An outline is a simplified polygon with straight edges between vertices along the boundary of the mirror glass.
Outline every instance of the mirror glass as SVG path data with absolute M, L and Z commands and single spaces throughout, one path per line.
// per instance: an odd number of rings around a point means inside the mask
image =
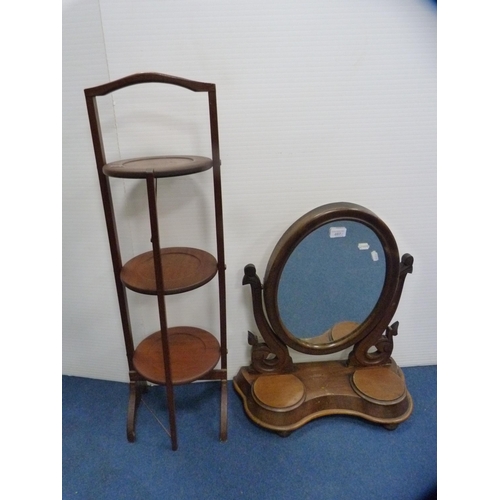
M 309 233 L 295 248 L 285 264 L 278 284 L 277 303 L 280 318 L 287 330 L 298 339 L 313 344 L 324 344 L 344 338 L 367 319 L 377 303 L 383 289 L 386 273 L 386 264 L 385 255 L 381 242 L 373 230 L 362 223 L 357 221 L 339 219 L 321 226 Z

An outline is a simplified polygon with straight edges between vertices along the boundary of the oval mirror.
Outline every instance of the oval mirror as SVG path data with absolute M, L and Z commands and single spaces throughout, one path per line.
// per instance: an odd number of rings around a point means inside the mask
M 264 282 L 264 299 L 269 320 L 277 335 L 289 346 L 299 351 L 314 354 L 323 354 L 340 351 L 360 340 L 380 321 L 396 290 L 399 265 L 399 257 L 396 243 L 388 227 L 371 212 L 363 207 L 349 203 L 334 203 L 317 208 L 296 221 L 286 232 L 278 243 L 269 261 Z

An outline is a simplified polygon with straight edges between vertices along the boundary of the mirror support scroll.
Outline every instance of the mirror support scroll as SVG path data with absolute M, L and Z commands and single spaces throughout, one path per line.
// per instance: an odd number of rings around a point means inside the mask
M 293 363 L 285 344 L 276 337 L 265 316 L 262 303 L 262 285 L 255 268 L 254 264 L 250 264 L 245 267 L 244 272 L 243 285 L 250 284 L 251 288 L 253 309 L 255 319 L 260 332 L 265 342 L 259 342 L 257 335 L 248 331 L 248 341 L 252 348 L 252 365 L 255 370 L 261 373 L 275 373 L 288 372 L 293 370 Z
M 404 283 L 407 274 L 413 272 L 413 257 L 409 254 L 404 254 L 401 260 L 399 276 L 398 282 L 394 297 L 378 325 L 360 341 L 355 345 L 349 356 L 349 365 L 372 366 L 388 363 L 392 354 L 393 348 L 393 337 L 398 334 L 399 322 L 396 322 L 389 326 L 386 326 L 395 313 L 401 296 Z M 375 352 L 370 352 L 371 348 L 375 348 Z

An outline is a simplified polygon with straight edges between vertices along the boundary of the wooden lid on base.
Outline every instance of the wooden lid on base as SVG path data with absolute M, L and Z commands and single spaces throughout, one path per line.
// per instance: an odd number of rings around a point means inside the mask
M 273 411 L 284 412 L 292 410 L 298 407 L 305 400 L 305 387 L 301 380 L 292 374 L 283 374 L 281 375 L 263 375 L 256 379 L 252 386 L 252 393 L 255 400 L 262 407 Z
M 396 373 L 387 367 L 377 367 L 373 368 L 367 367 L 368 368 L 359 369 L 354 372 L 351 379 L 351 384 L 356 393 L 363 398 L 371 402 L 382 405 L 388 405 L 395 404 L 403 400 L 406 393 L 406 389 L 404 379 Z

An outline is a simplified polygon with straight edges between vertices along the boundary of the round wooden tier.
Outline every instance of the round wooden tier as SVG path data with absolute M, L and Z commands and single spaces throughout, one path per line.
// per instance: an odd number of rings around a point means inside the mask
M 210 281 L 217 274 L 217 261 L 211 254 L 199 249 L 182 247 L 161 248 L 161 256 L 163 276 L 164 294 L 175 294 L 191 290 L 199 287 Z M 133 258 L 124 265 L 121 272 L 122 282 L 130 289 L 140 293 L 155 295 L 157 294 L 155 271 L 153 252 L 149 251 Z
M 198 156 L 157 156 L 153 157 L 148 157 L 120 160 L 103 165 L 103 173 L 111 177 L 128 178 L 146 178 L 147 172 L 153 172 L 155 177 L 161 178 L 186 175 L 201 172 L 212 168 L 212 161 L 210 158 Z
M 204 330 L 193 327 L 183 326 L 179 327 L 167 328 L 170 352 L 172 383 L 176 385 L 189 383 L 200 379 L 214 368 L 220 359 L 220 345 L 216 338 L 210 333 Z M 138 346 L 133 357 L 133 363 L 138 373 L 151 382 L 164 385 L 166 383 L 161 335 L 161 330 L 145 338 Z

